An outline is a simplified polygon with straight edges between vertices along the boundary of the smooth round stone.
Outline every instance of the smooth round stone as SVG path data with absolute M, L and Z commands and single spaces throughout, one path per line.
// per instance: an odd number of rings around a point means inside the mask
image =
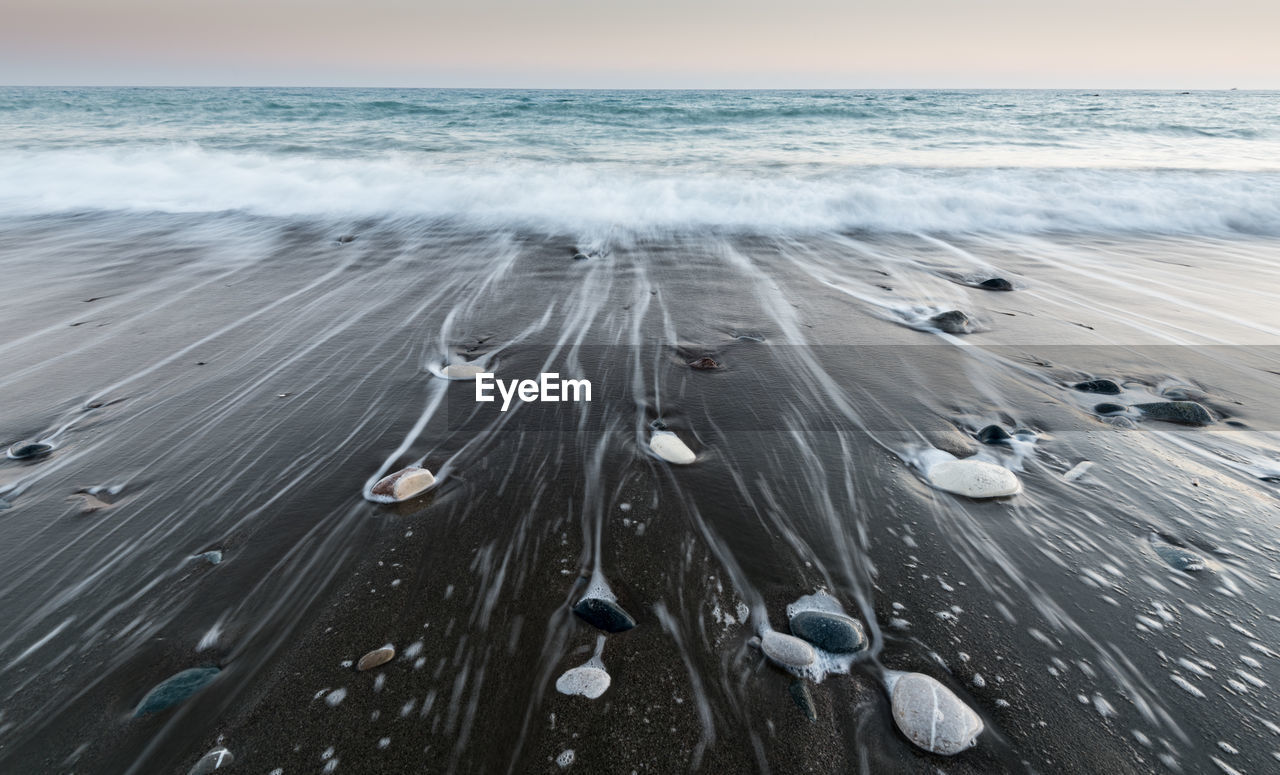
M 660 457 L 670 463 L 681 465 L 691 464 L 696 460 L 696 456 L 693 452 L 675 433 L 668 431 L 660 431 L 654 433 L 651 438 L 650 445 L 651 450 Z
M 441 373 L 447 378 L 451 380 L 474 380 L 478 374 L 484 372 L 484 368 L 474 363 L 451 363 L 443 368 Z
M 188 775 L 206 775 L 222 768 L 230 767 L 234 762 L 234 757 L 230 751 L 224 747 L 217 747 L 205 754 L 189 771 Z
M 973 320 L 966 314 L 958 310 L 950 310 L 932 316 L 929 320 L 934 327 L 944 332 L 952 334 L 966 334 L 971 332 L 974 327 Z
M 431 488 L 435 483 L 435 477 L 429 470 L 414 466 L 410 466 L 380 479 L 373 487 L 371 491 L 374 495 L 389 497 L 396 501 L 402 501 L 414 497 Z
M 345 234 L 340 236 L 336 239 L 337 242 L 343 244 L 349 244 L 357 239 L 356 235 L 349 234 Z
M 1126 413 L 1127 409 L 1124 405 L 1112 403 L 1101 403 L 1094 406 L 1094 411 L 1101 415 L 1108 416 Z
M 1077 383 L 1072 387 L 1076 390 L 1083 392 L 1107 395 L 1120 395 L 1121 389 L 1114 381 L 1105 379 L 1098 379 Z
M 1158 556 L 1168 565 L 1175 569 L 1186 572 L 1197 572 L 1205 569 L 1206 565 L 1204 558 L 1193 551 L 1167 544 L 1153 542 L 1153 547 Z
M 983 428 L 977 433 L 976 438 L 981 442 L 985 444 L 1007 444 L 1013 437 L 999 425 L 990 425 Z
M 1005 291 L 1012 291 L 1015 287 L 1007 280 L 999 277 L 987 279 L 977 284 L 980 287 L 988 290 Z
M 790 629 L 794 635 L 825 651 L 833 653 L 852 653 L 865 649 L 868 643 L 862 624 L 853 618 L 831 612 L 817 611 L 801 611 L 790 619 Z
M 385 664 L 393 659 L 396 653 L 394 647 L 388 645 L 365 654 L 357 663 L 356 668 L 359 671 L 367 671 Z
M 708 356 L 704 356 L 688 363 L 691 368 L 699 370 L 712 370 L 720 368 L 720 364 L 712 358 Z
M 894 720 L 900 731 L 915 745 L 931 752 L 948 756 L 959 753 L 975 745 L 984 728 L 983 720 L 947 687 L 931 677 L 918 673 L 908 673 L 897 678 L 892 691 L 891 701 Z
M 794 636 L 770 630 L 760 637 L 760 648 L 768 658 L 782 666 L 797 669 L 808 667 L 816 662 L 817 654 L 813 647 L 807 642 Z
M 594 597 L 587 597 L 579 601 L 572 609 L 575 614 L 590 624 L 601 630 L 611 633 L 616 633 L 630 630 L 636 626 L 636 620 L 615 602 L 606 598 Z
M 973 498 L 989 498 L 1011 496 L 1021 492 L 1022 486 L 1016 475 L 1004 467 L 988 462 L 968 459 L 943 461 L 929 468 L 926 475 L 929 481 L 934 487 L 949 492 Z
M 135 709 L 134 717 L 138 717 L 165 710 L 185 700 L 207 686 L 221 671 L 215 667 L 208 668 L 192 668 L 179 672 L 152 688 Z
M 55 448 L 51 445 L 43 442 L 23 441 L 14 444 L 7 449 L 7 456 L 11 459 L 19 460 L 39 458 L 50 454 Z
M 1192 401 L 1170 401 L 1138 404 L 1134 406 L 1141 411 L 1143 415 L 1152 419 L 1195 426 L 1205 426 L 1214 423 L 1214 419 L 1207 409 L 1200 404 Z
M 590 666 L 581 666 L 567 671 L 556 680 L 556 689 L 563 694 L 574 696 L 582 696 L 592 700 L 599 697 L 610 687 L 611 677 L 604 669 Z

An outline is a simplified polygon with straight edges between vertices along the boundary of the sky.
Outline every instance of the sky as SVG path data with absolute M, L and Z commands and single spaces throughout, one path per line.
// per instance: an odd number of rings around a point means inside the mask
M 585 88 L 1280 88 L 1280 0 L 881 0 L 643 0 L 343 0 L 0 0 L 0 83 L 12 85 L 226 85 Z

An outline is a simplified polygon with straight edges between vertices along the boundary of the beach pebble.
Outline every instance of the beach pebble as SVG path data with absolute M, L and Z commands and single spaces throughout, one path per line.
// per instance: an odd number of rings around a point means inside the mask
M 980 287 L 988 290 L 1005 291 L 1011 291 L 1015 288 L 1009 281 L 1003 278 L 995 277 L 983 281 L 977 284 Z
M 688 363 L 691 368 L 699 370 L 712 370 L 720 368 L 720 364 L 709 356 L 704 356 Z
M 556 688 L 560 693 L 573 696 L 582 696 L 593 700 L 599 697 L 610 687 L 611 677 L 605 669 L 592 666 L 581 666 L 569 670 L 562 674 L 556 681 Z
M 394 647 L 390 645 L 387 645 L 374 650 L 366 654 L 357 662 L 356 667 L 357 671 L 367 671 L 385 664 L 393 659 L 396 653 Z
M 929 321 L 934 327 L 944 332 L 952 334 L 963 334 L 970 333 L 974 328 L 974 321 L 966 314 L 958 310 L 950 310 L 932 316 Z
M 575 614 L 598 629 L 611 633 L 616 633 L 629 630 L 637 626 L 634 618 L 618 605 L 615 601 L 600 597 L 584 597 L 572 609 Z
M 435 477 L 429 470 L 420 467 L 410 466 L 380 479 L 373 487 L 371 491 L 373 495 L 389 497 L 396 501 L 402 501 L 414 497 L 431 488 L 435 483 Z
M 1021 492 L 1022 488 L 1020 481 L 1014 473 L 1003 467 L 992 463 L 970 459 L 946 460 L 934 464 L 927 469 L 926 476 L 932 486 L 945 491 L 973 498 L 988 498 L 1010 496 Z
M 1007 444 L 1013 437 L 999 425 L 990 425 L 983 428 L 977 433 L 976 438 L 981 442 L 985 444 Z
M 451 380 L 474 380 L 478 374 L 484 372 L 484 368 L 476 363 L 451 363 L 443 368 L 441 372 L 444 377 Z
M 561 769 L 566 768 L 573 764 L 576 755 L 574 749 L 566 749 L 559 754 L 556 758 L 556 763 Z
M 834 613 L 822 611 L 806 610 L 795 614 L 790 620 L 790 629 L 794 635 L 825 651 L 835 653 L 852 653 L 865 649 L 868 643 L 862 624 L 853 618 Z
M 1205 426 L 1213 423 L 1214 419 L 1207 409 L 1200 404 L 1192 401 L 1172 401 L 1137 404 L 1135 406 L 1145 417 L 1162 421 L 1197 426 Z
M 202 559 L 212 565 L 219 565 L 223 558 L 223 553 L 219 550 L 212 550 L 203 553 L 197 556 L 197 559 Z
M 350 234 L 346 234 L 339 236 L 336 240 L 338 243 L 345 244 L 351 243 L 357 239 L 356 235 Z
M 193 668 L 179 672 L 152 688 L 135 709 L 134 716 L 137 717 L 165 710 L 185 700 L 207 686 L 221 671 L 215 667 Z
M 789 692 L 794 702 L 802 711 L 810 722 L 816 722 L 818 717 L 816 707 L 808 684 L 805 680 L 797 678 L 789 685 Z
M 1157 536 L 1153 534 L 1150 538 L 1154 551 L 1166 564 L 1175 569 L 1186 572 L 1197 572 L 1205 569 L 1206 565 L 1204 558 L 1193 551 L 1166 543 Z
M 896 678 L 891 690 L 891 702 L 894 721 L 901 732 L 915 745 L 931 752 L 944 755 L 954 755 L 974 746 L 984 727 L 982 719 L 947 687 L 931 677 L 920 673 L 907 673 Z
M 581 260 L 587 260 L 591 257 L 586 253 L 578 252 L 571 257 L 576 261 Z
M 815 663 L 817 659 L 816 650 L 807 642 L 794 636 L 771 630 L 764 633 L 760 638 L 760 648 L 767 657 L 776 663 L 785 667 L 799 669 L 807 667 Z
M 188 775 L 206 775 L 222 768 L 230 767 L 234 762 L 234 757 L 230 751 L 224 747 L 217 747 L 207 753 L 189 770 Z
M 1096 379 L 1077 383 L 1072 387 L 1076 390 L 1083 392 L 1107 395 L 1119 395 L 1122 389 L 1113 381 L 1105 379 Z
M 33 441 L 22 441 L 12 445 L 8 448 L 7 455 L 10 459 L 18 460 L 39 458 L 50 454 L 55 448 L 51 445 L 43 442 Z
M 674 464 L 683 465 L 691 464 L 696 460 L 696 456 L 692 451 L 675 433 L 668 431 L 658 431 L 653 434 L 650 441 L 650 447 L 653 452 L 666 461 Z
M 1108 416 L 1116 415 L 1125 413 L 1127 410 L 1125 406 L 1113 403 L 1101 403 L 1094 406 L 1094 411 L 1101 415 Z

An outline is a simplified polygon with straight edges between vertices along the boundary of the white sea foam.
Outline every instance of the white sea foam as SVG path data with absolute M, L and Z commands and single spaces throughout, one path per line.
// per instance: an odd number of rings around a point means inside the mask
M 1185 234 L 1275 233 L 1280 223 L 1280 175 L 1264 172 L 1017 168 L 932 169 L 928 168 L 836 167 L 822 174 L 748 172 L 666 171 L 651 167 L 572 163 L 442 164 L 402 151 L 352 158 L 277 155 L 214 150 L 190 145 L 0 151 L 0 212 L 22 215 L 103 210 L 182 212 L 242 211 L 270 216 L 397 216 L 453 218 L 481 225 L 520 224 L 559 228 L 623 227 L 638 230 L 705 226 L 767 230 L 860 229 L 895 232 L 1151 232 Z

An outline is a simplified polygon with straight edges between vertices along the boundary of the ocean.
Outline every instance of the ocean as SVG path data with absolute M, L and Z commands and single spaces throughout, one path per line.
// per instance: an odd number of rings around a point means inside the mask
M 0 773 L 328 773 L 1265 772 L 1276 764 L 1280 599 L 1280 92 L 890 91 L 513 91 L 505 90 L 0 88 L 0 621 Z M 591 385 L 571 397 L 476 401 L 476 372 L 507 383 L 549 374 Z M 400 499 L 383 479 L 409 467 L 430 489 Z

